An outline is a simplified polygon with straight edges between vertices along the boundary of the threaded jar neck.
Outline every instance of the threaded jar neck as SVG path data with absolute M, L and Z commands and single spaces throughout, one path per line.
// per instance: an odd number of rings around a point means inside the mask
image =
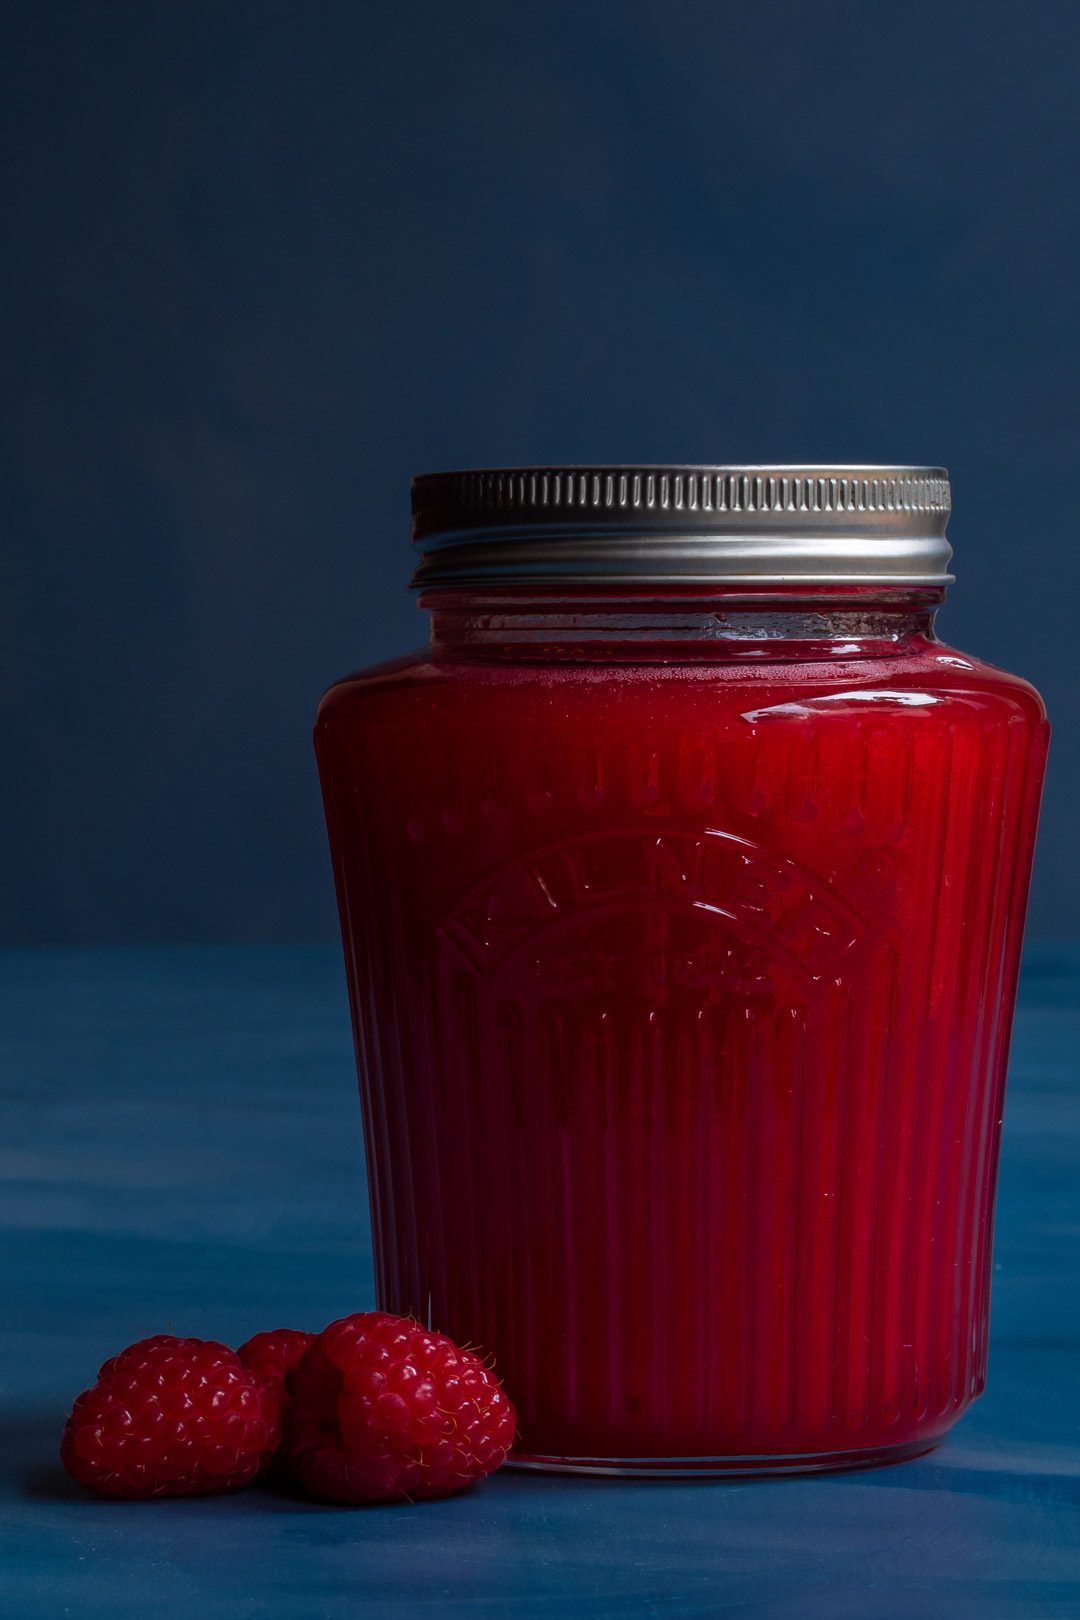
M 933 620 L 944 593 L 940 588 L 890 592 L 875 586 L 752 588 L 654 586 L 640 589 L 617 587 L 568 591 L 528 588 L 425 591 L 419 604 L 431 614 L 431 647 L 439 655 L 519 660 L 628 661 L 732 660 L 749 661 L 888 656 L 911 650 L 916 643 L 933 640 Z

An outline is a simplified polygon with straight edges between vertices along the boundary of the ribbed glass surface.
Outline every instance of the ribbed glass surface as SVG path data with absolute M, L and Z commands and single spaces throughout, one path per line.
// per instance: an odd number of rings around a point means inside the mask
M 885 656 L 649 665 L 423 658 L 334 688 L 322 707 L 316 735 L 341 905 L 361 1071 L 380 1301 L 491 1351 L 519 1410 L 522 1454 L 593 1461 L 703 1459 L 748 1466 L 930 1443 L 980 1390 L 985 1376 L 992 1211 L 1007 1046 L 1045 740 L 1041 710 L 1029 687 L 918 637 Z

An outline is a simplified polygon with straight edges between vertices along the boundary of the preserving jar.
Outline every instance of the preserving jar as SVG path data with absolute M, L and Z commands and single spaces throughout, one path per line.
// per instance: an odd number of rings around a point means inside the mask
M 519 1413 L 518 1465 L 571 1470 L 685 1474 L 808 1470 L 889 1461 L 929 1449 L 984 1387 L 993 1206 L 1007 1051 L 1047 736 L 1044 709 L 1031 686 L 935 639 L 934 616 L 949 581 L 948 479 L 940 468 L 754 467 L 517 468 L 419 477 L 413 487 L 416 588 L 432 623 L 425 649 L 342 680 L 321 701 L 315 735 L 341 919 L 363 1106 L 378 1303 L 490 1351 Z

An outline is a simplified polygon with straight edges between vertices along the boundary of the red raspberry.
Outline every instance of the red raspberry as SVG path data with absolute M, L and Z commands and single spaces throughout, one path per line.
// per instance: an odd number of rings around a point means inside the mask
M 306 1349 L 315 1339 L 315 1334 L 299 1330 L 281 1328 L 255 1334 L 239 1347 L 236 1353 L 243 1365 L 279 1387 L 284 1399 L 288 1397 L 292 1374 Z
M 287 1448 L 292 1400 L 292 1375 L 302 1356 L 317 1335 L 305 1331 L 282 1328 L 255 1334 L 237 1349 L 237 1354 L 244 1366 L 262 1377 L 277 1389 L 281 1398 L 280 1416 L 282 1436 L 278 1455 L 270 1464 L 271 1479 L 279 1483 L 286 1482 L 289 1472 L 284 1456 Z
M 317 1497 L 355 1504 L 401 1498 L 441 1497 L 477 1481 L 502 1464 L 515 1433 L 515 1411 L 497 1380 L 476 1355 L 457 1347 L 449 1338 L 411 1321 L 377 1311 L 351 1315 L 329 1325 L 305 1354 L 293 1377 L 293 1408 L 289 1460 L 296 1478 Z
M 158 1335 L 138 1342 L 102 1364 L 96 1383 L 77 1397 L 66 1425 L 59 1454 L 66 1469 L 82 1486 L 112 1497 L 141 1498 L 211 1494 L 244 1485 L 256 1475 L 276 1449 L 280 1437 L 278 1389 L 242 1366 L 237 1355 L 221 1343 Z

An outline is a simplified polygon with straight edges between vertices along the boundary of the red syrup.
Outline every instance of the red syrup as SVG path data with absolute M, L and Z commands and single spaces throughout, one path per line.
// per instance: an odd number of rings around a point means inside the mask
M 817 1468 L 886 1460 L 929 1448 L 984 1387 L 993 1206 L 1007 1050 L 1048 728 L 1032 687 L 936 641 L 931 622 L 941 591 L 803 590 L 665 591 L 430 593 L 435 628 L 429 649 L 339 682 L 322 700 L 315 732 L 342 923 L 364 1116 L 379 1304 L 490 1351 L 519 1412 L 518 1461 L 543 1466 L 691 1472 Z

